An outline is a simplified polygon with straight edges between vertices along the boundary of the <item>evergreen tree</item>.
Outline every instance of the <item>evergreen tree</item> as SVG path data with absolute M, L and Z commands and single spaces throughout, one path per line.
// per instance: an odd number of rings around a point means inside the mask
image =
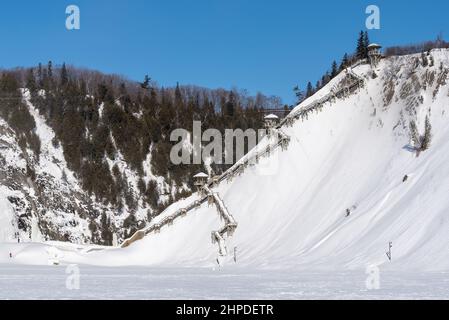
M 428 116 L 426 116 L 425 121 L 425 128 L 424 135 L 422 139 L 421 146 L 421 150 L 426 150 L 430 147 L 432 136 L 432 132 L 431 134 L 432 127 Z
M 324 87 L 331 79 L 329 72 L 326 72 L 325 75 L 322 76 L 321 83 L 321 87 Z
M 341 71 L 348 67 L 349 65 L 349 60 L 348 55 L 349 54 L 345 53 L 342 59 L 339 69 Z
M 413 119 L 409 124 L 410 136 L 410 138 L 412 142 L 415 149 L 419 149 L 420 147 L 420 139 L 416 123 Z
M 225 115 L 229 117 L 233 117 L 235 112 L 235 95 L 233 91 L 232 90 L 229 94 L 229 96 L 228 100 L 226 104 L 226 109 L 225 109 L 226 114 Z
M 364 59 L 365 57 L 365 47 L 364 36 L 364 32 L 362 31 L 360 31 L 359 37 L 357 43 L 356 51 L 356 55 L 358 59 Z
M 311 96 L 314 94 L 314 89 L 311 83 L 312 82 L 308 82 L 306 92 L 306 97 L 310 97 Z
M 68 73 L 66 68 L 66 64 L 64 62 L 61 69 L 61 74 L 60 76 L 61 80 L 60 80 L 61 82 L 61 86 L 63 86 L 67 85 L 68 81 Z
M 37 74 L 37 79 L 39 87 L 42 88 L 43 84 L 43 77 L 42 64 L 40 63 L 39 62 Z
M 151 78 L 147 75 L 145 75 L 144 80 L 141 84 L 140 83 L 142 89 L 149 89 L 150 85 Z
M 333 61 L 331 68 L 331 73 L 330 77 L 333 78 L 338 75 L 338 67 L 336 61 Z
M 46 69 L 43 69 L 42 80 L 42 86 L 46 91 L 50 91 L 53 87 L 53 70 L 52 61 L 49 61 Z
M 180 108 L 183 107 L 184 104 L 181 91 L 180 88 L 179 83 L 176 84 L 175 93 L 175 102 L 174 100 L 175 106 L 176 108 Z
M 363 42 L 364 46 L 364 58 L 368 58 L 368 46 L 370 45 L 369 34 L 368 36 L 368 31 L 365 31 L 364 34 Z
M 31 94 L 35 93 L 36 89 L 37 91 L 37 87 L 36 80 L 34 74 L 34 69 L 32 68 L 30 68 L 27 74 L 26 82 L 26 86 L 29 90 Z
M 50 61 L 48 62 L 47 71 L 47 75 L 49 79 L 52 79 L 53 77 L 53 70 L 52 61 Z
M 103 241 L 104 244 L 107 245 L 112 245 L 112 239 L 111 224 L 110 220 L 107 216 L 106 213 L 103 212 L 101 215 L 101 234 Z
M 300 89 L 298 85 L 294 87 L 293 90 L 297 99 L 297 104 L 301 103 L 302 102 L 304 98 L 304 94 Z

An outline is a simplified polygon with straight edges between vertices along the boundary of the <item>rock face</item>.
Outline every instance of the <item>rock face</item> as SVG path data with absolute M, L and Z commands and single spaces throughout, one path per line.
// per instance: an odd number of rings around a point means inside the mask
M 51 240 L 68 241 L 81 244 L 88 243 L 96 243 L 108 245 L 112 245 L 114 240 L 122 237 L 123 233 L 116 225 L 117 221 L 110 221 L 117 216 L 114 210 L 91 197 L 83 190 L 74 173 L 70 171 L 64 158 L 62 147 L 55 142 L 55 134 L 29 100 L 29 95 L 26 90 L 22 90 L 23 102 L 35 123 L 35 132 L 40 142 L 39 154 L 27 147 L 21 147 L 20 134 L 16 133 L 4 119 L 0 118 L 0 241 L 36 241 Z
M 56 150 L 47 150 L 48 146 L 43 145 L 43 151 L 38 158 L 29 150 L 23 151 L 20 147 L 15 133 L 4 120 L 0 118 L 0 200 L 2 209 L 0 213 L 1 221 L 1 241 L 11 241 L 15 239 L 24 241 L 57 240 L 63 240 L 81 243 L 90 243 L 93 239 L 93 235 L 89 227 L 89 223 L 99 228 L 99 224 L 94 221 L 100 216 L 98 209 L 105 209 L 100 207 L 95 208 L 95 203 L 80 189 L 72 175 L 69 180 L 64 161 L 58 158 Z

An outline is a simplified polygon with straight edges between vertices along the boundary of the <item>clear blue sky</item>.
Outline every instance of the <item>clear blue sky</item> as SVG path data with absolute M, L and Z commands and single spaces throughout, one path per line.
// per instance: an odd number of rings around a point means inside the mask
M 393 1 L 335 0 L 330 1 L 268 0 L 101 0 L 59 0 L 25 1 L 1 1 L 0 8 L 0 67 L 31 66 L 50 60 L 57 64 L 64 62 L 78 66 L 91 68 L 110 73 L 118 73 L 134 80 L 141 80 L 147 73 L 161 85 L 172 86 L 178 81 L 182 84 L 194 84 L 213 88 L 220 87 L 229 88 L 236 87 L 248 89 L 252 95 L 258 91 L 281 96 L 285 103 L 293 103 L 292 87 L 298 83 L 303 89 L 309 79 L 314 83 L 329 67 L 333 59 L 340 59 L 344 52 L 353 52 L 358 31 L 365 28 L 365 7 L 370 4 L 377 4 L 381 10 L 381 30 L 371 31 L 371 40 L 387 46 L 433 39 L 442 31 L 445 39 L 449 39 L 449 0 L 412 1 L 398 0 Z M 65 27 L 65 7 L 70 4 L 79 5 L 81 12 L 81 31 L 67 31 Z

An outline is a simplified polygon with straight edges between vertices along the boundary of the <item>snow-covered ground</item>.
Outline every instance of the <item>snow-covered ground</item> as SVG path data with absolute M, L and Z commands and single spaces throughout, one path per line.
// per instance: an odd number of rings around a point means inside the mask
M 292 139 L 287 150 L 276 149 L 270 156 L 227 183 L 223 182 L 215 188 L 238 224 L 234 235 L 226 239 L 229 256 L 220 260 L 223 269 L 217 272 L 217 245 L 211 242 L 211 232 L 223 226 L 215 207 L 206 204 L 161 229 L 160 233 L 153 233 L 125 248 L 95 249 L 58 243 L 0 244 L 0 272 L 7 274 L 1 285 L 22 288 L 20 276 L 30 273 L 29 280 L 38 284 L 47 276 L 49 285 L 56 290 L 33 289 L 20 293 L 23 297 L 53 295 L 60 297 L 118 297 L 118 291 L 126 298 L 433 298 L 449 298 L 449 235 L 449 127 L 448 123 L 449 93 L 449 50 L 433 50 L 434 66 L 422 66 L 419 55 L 392 58 L 382 61 L 374 77 L 366 64 L 352 70 L 366 81 L 364 88 L 346 98 L 326 103 L 320 111 L 312 113 L 282 130 Z M 49 267 L 33 267 L 29 265 L 47 265 L 51 259 L 63 264 L 96 265 L 102 268 L 82 267 L 84 289 L 74 293 L 64 291 L 64 269 Z M 410 146 L 409 123 L 414 120 L 422 134 L 426 115 L 431 120 L 433 137 L 430 149 L 417 156 Z M 380 269 L 381 290 L 369 291 L 365 285 L 365 268 L 377 265 Z M 194 195 L 168 208 L 158 220 L 172 213 L 198 197 Z M 344 74 L 343 72 L 314 97 L 319 98 L 337 87 Z M 296 108 L 300 110 L 315 100 L 313 96 Z M 386 256 L 391 242 L 391 262 Z
M 250 269 L 227 270 L 190 268 L 155 268 L 133 267 L 109 268 L 86 266 L 80 266 L 79 289 L 68 289 L 66 283 L 72 274 L 66 272 L 66 267 L 16 266 L 0 266 L 0 299 L 438 299 L 449 299 L 449 274 L 440 272 L 428 273 L 418 273 L 380 272 L 379 289 L 370 289 L 366 288 L 367 275 L 364 270 L 321 272 L 308 271 L 300 272 L 293 270 L 287 272 Z
M 110 268 L 86 266 L 80 266 L 79 289 L 69 290 L 66 285 L 69 275 L 64 267 L 19 266 L 0 266 L 0 299 L 205 299 L 389 299 L 449 299 L 449 273 L 404 273 L 381 271 L 379 289 L 367 289 L 365 284 L 367 277 L 364 270 L 324 272 L 269 271 L 251 269 L 235 270 L 188 268 L 156 268 L 130 267 Z

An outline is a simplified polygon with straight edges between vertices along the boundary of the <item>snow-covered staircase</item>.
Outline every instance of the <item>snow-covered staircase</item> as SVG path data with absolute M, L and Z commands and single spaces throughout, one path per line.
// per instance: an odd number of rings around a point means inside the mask
M 203 188 L 204 192 L 199 199 L 191 203 L 185 207 L 157 222 L 151 223 L 146 227 L 138 231 L 131 237 L 125 240 L 120 247 L 124 248 L 151 233 L 159 233 L 162 227 L 172 225 L 176 219 L 184 217 L 210 199 L 215 203 L 220 217 L 225 220 L 225 224 L 220 230 L 212 232 L 212 241 L 218 244 L 220 255 L 227 255 L 224 236 L 232 236 L 237 227 L 237 223 L 217 193 L 212 192 L 211 188 L 218 185 L 225 180 L 229 182 L 236 176 L 241 175 L 247 167 L 258 163 L 260 158 L 270 156 L 274 150 L 280 147 L 285 151 L 288 147 L 291 138 L 281 129 L 285 126 L 288 127 L 292 125 L 296 119 L 304 119 L 311 112 L 320 110 L 325 103 L 334 101 L 348 96 L 364 86 L 364 79 L 352 71 L 352 66 L 343 71 L 344 75 L 334 88 L 328 93 L 322 97 L 314 100 L 309 104 L 291 113 L 279 123 L 279 125 L 268 130 L 268 143 L 261 150 L 257 147 L 249 152 L 235 163 L 232 167 L 216 178 L 209 180 Z
M 213 192 L 208 186 L 204 186 L 204 190 L 207 194 L 210 203 L 214 203 L 216 205 L 220 218 L 225 221 L 225 225 L 221 229 L 217 231 L 213 231 L 211 235 L 212 239 L 212 243 L 217 243 L 219 247 L 219 255 L 223 256 L 227 255 L 227 250 L 224 238 L 224 236 L 231 237 L 234 233 L 238 225 L 236 221 L 225 205 L 223 201 L 217 192 Z
M 121 245 L 122 248 L 126 247 L 130 245 L 134 242 L 141 239 L 147 235 L 153 233 L 159 233 L 162 227 L 172 225 L 175 220 L 185 216 L 193 210 L 201 206 L 205 202 L 207 201 L 207 196 L 203 196 L 200 200 L 196 200 L 185 207 L 178 210 L 173 214 L 166 217 L 160 221 L 151 223 L 146 227 L 136 232 L 129 238 L 124 241 Z

